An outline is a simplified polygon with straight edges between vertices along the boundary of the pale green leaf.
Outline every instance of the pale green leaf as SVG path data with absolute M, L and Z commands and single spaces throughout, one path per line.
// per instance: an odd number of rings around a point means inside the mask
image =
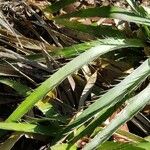
M 137 95 L 130 99 L 130 103 L 113 119 L 108 126 L 107 126 L 100 132 L 85 146 L 83 150 L 89 150 L 93 149 L 97 147 L 104 142 L 122 125 L 126 122 L 130 120 L 136 114 L 150 101 L 149 90 L 150 92 L 150 85 L 148 85 L 144 90 Z

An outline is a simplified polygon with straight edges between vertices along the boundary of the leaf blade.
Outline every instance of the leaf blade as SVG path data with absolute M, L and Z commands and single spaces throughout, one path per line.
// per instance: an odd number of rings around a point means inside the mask
M 108 52 L 114 50 L 125 47 L 140 47 L 144 45 L 141 41 L 139 44 L 139 40 L 128 40 L 130 39 L 112 40 L 113 39 L 109 40 L 110 45 L 109 46 L 107 42 L 105 43 L 101 43 L 100 41 L 99 45 L 98 45 L 83 53 L 77 57 L 60 69 L 49 78 L 45 81 L 43 82 L 41 86 L 40 86 L 25 99 L 19 106 L 9 117 L 6 121 L 16 121 L 18 120 L 26 113 L 40 100 L 51 90 L 52 90 L 66 78 L 66 77 L 74 72 L 80 68 L 84 65 L 90 62 L 103 54 Z M 116 44 L 117 43 L 119 44 Z
M 128 121 L 137 113 L 150 101 L 149 93 L 150 89 L 150 83 L 144 90 L 137 95 L 130 99 L 130 103 L 113 119 L 110 124 L 95 136 L 83 149 L 84 150 L 90 150 L 95 148 L 99 145 L 101 144 L 109 138 L 118 128 L 126 122 Z M 141 100 L 142 98 L 142 102 Z
M 104 7 L 99 7 L 86 9 L 80 10 L 76 12 L 69 14 L 64 15 L 56 18 L 56 19 L 59 18 L 64 18 L 77 17 L 84 18 L 89 17 L 93 17 L 98 16 L 96 17 L 111 18 L 118 19 L 130 22 L 132 22 L 144 25 L 150 26 L 150 19 L 145 17 L 143 17 L 132 12 L 133 11 L 128 11 L 122 8 L 117 7 L 113 6 L 102 6 Z

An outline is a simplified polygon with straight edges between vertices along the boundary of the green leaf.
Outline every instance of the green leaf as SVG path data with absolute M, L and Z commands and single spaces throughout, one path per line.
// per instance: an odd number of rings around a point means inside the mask
M 20 95 L 25 97 L 29 95 L 31 92 L 30 88 L 23 84 L 17 81 L 10 79 L 2 77 L 0 77 L 0 83 L 4 84 L 12 88 L 18 92 L 19 95 L 20 93 Z M 57 118 L 57 120 L 61 120 L 61 121 L 65 122 L 65 118 L 64 118 L 57 113 L 52 105 L 53 104 L 51 104 L 47 102 L 43 103 L 45 102 L 39 101 L 39 103 L 36 103 L 36 105 L 41 112 L 47 117 L 49 117 L 55 119 Z
M 102 127 L 99 127 L 105 120 L 113 114 L 113 112 L 114 112 L 123 104 L 126 99 L 124 98 L 123 100 L 112 107 L 109 107 L 109 106 L 104 109 L 100 110 L 97 116 L 87 125 L 85 129 L 80 132 L 69 142 L 74 143 L 77 141 L 81 138 L 87 135 L 91 135 L 91 137 L 94 137 L 97 133 L 103 129 Z M 116 133 L 118 134 L 126 137 L 132 141 L 137 142 L 145 142 L 146 140 L 141 137 L 135 135 L 128 132 L 126 132 L 122 130 L 117 130 Z
M 110 39 L 108 39 L 104 42 L 106 43 L 99 41 L 99 43 L 89 50 L 83 53 L 78 56 L 61 68 L 49 78 L 44 82 L 21 103 L 15 111 L 11 114 L 7 120 L 8 121 L 16 121 L 18 120 L 26 113 L 40 100 L 50 91 L 52 90 L 64 80 L 69 75 L 73 73 L 79 69 L 84 65 L 94 60 L 100 56 L 108 52 L 118 49 L 128 47 L 139 47 L 143 46 L 143 43 L 141 41 L 137 40 L 122 39 L 118 40 Z
M 12 88 L 17 92 L 19 92 L 17 93 L 25 97 L 29 95 L 31 93 L 31 89 L 25 85 L 17 81 L 6 78 L 0 77 L 0 83 L 4 84 Z
M 113 45 L 118 43 L 113 43 L 113 38 L 109 38 L 107 39 L 102 39 L 94 40 L 89 42 L 85 42 L 80 44 L 75 44 L 71 46 L 63 48 L 59 48 L 51 52 L 49 52 L 50 55 L 54 57 L 58 57 L 62 56 L 68 58 L 75 56 L 77 56 L 81 53 L 89 49 L 98 45 L 103 45 L 101 44 L 105 45 L 106 44 Z M 39 54 L 33 54 L 35 55 L 31 55 L 27 56 L 27 58 L 33 60 L 31 59 L 35 60 L 42 59 L 43 57 L 43 55 Z M 132 41 L 133 44 L 135 42 L 136 44 L 133 45 L 136 45 L 137 43 L 137 46 L 140 47 L 140 44 L 142 48 L 144 45 L 144 43 L 142 41 L 135 39 L 130 40 Z
M 136 146 L 142 148 L 146 150 L 149 150 L 150 148 L 150 142 L 143 142 L 136 144 Z
M 107 140 L 118 128 L 126 122 L 130 120 L 136 114 L 142 109 L 143 109 L 146 104 L 150 101 L 149 90 L 150 92 L 150 83 L 144 90 L 137 95 L 130 99 L 129 101 L 130 101 L 128 105 L 113 119 L 107 127 L 106 127 L 100 132 L 85 146 L 83 150 L 90 150 L 95 148 Z
M 134 11 L 138 14 L 140 13 L 139 8 L 135 0 L 126 0 L 127 2 L 133 10 Z
M 111 150 L 109 149 L 114 150 L 143 150 L 145 149 L 141 148 L 135 146 L 130 143 L 125 143 L 113 142 L 107 141 L 109 142 L 106 142 L 99 147 L 98 150 Z
M 126 96 L 138 87 L 150 74 L 150 66 L 149 59 L 148 59 L 139 67 L 135 70 L 121 82 L 113 88 L 111 89 L 100 98 L 97 100 L 86 109 L 73 121 L 64 129 L 64 131 L 58 135 L 58 139 L 57 140 L 62 138 L 63 134 L 65 134 L 71 131 L 78 126 L 82 125 L 85 121 L 86 122 L 95 115 L 99 113 L 99 112 L 103 114 L 105 111 L 105 109 L 107 109 L 122 101 L 125 97 Z
M 149 18 L 149 16 L 145 9 L 141 6 L 138 5 L 135 0 L 126 0 L 130 6 L 133 10 L 133 12 L 134 10 L 136 14 L 142 16 L 144 18 Z M 145 25 L 140 26 L 142 27 L 143 33 L 145 33 L 147 39 L 148 36 L 149 38 L 150 36 L 150 29 Z
M 93 134 L 91 135 L 92 137 L 94 133 L 92 132 L 94 131 L 96 127 L 100 126 L 107 118 L 113 114 L 113 112 L 117 111 L 116 110 L 123 102 L 119 103 L 118 103 L 116 107 L 116 105 L 112 107 L 109 108 L 109 106 L 104 109 L 103 108 L 100 112 L 99 110 L 99 114 L 86 126 L 86 128 L 74 136 L 73 140 L 72 138 L 70 142 L 73 143 L 77 142 L 78 140 L 87 135 Z
M 138 143 L 147 142 L 147 140 L 141 137 L 129 132 L 124 130 L 118 129 L 115 133 L 118 135 L 122 136 L 131 141 L 135 143 Z M 93 133 L 92 133 L 91 137 L 93 137 L 97 134 L 99 134 L 97 133 L 103 130 L 103 127 L 97 127 Z
M 72 21 L 70 21 L 66 19 L 55 19 L 56 23 L 63 25 L 68 28 L 79 31 L 87 33 L 91 35 L 93 35 L 97 37 L 116 37 L 121 38 L 125 37 L 124 33 L 123 32 L 116 29 L 110 26 L 105 26 L 103 25 L 99 26 L 85 25 L 78 22 Z
M 146 140 L 150 142 L 150 136 L 148 136 L 144 138 Z
M 111 18 L 118 19 L 130 22 L 132 22 L 144 25 L 150 26 L 150 20 L 149 18 L 143 17 L 134 13 L 131 11 L 125 10 L 125 9 L 113 6 L 106 6 L 102 7 L 99 7 L 86 9 L 80 10 L 76 12 L 74 12 L 70 14 L 67 14 L 56 18 L 63 18 L 78 17 L 83 18 L 92 17 L 96 17 Z
M 13 133 L 9 138 L 2 143 L 0 145 L 0 150 L 11 150 L 15 144 L 23 135 L 24 134 L 18 133 Z
M 33 133 L 45 135 L 54 135 L 56 131 L 57 131 L 59 130 L 53 127 L 53 128 L 47 126 L 37 125 L 26 123 L 14 123 L 0 122 L 0 129 L 5 130 L 15 131 L 22 132 Z
M 57 144 L 59 145 L 55 145 L 50 148 L 50 150 L 68 150 L 66 149 L 71 150 L 77 150 L 77 147 L 75 145 L 61 144 Z
M 139 136 L 127 131 L 121 130 L 120 129 L 116 131 L 116 133 L 123 136 L 128 138 L 129 139 L 134 142 L 146 142 L 147 140 Z
M 66 123 L 66 119 L 63 115 L 62 117 L 59 113 L 58 114 L 52 104 L 48 102 L 43 102 L 41 99 L 39 102 L 35 104 L 38 108 L 47 118 L 51 119 L 56 122 L 60 121 L 61 122 Z

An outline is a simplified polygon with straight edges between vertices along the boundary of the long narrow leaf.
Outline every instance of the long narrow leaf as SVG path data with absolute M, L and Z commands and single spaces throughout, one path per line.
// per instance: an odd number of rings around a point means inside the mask
M 136 13 L 140 13 L 139 10 L 139 8 L 135 0 L 126 0 L 127 2 L 130 6 Z
M 99 26 L 85 25 L 77 22 L 66 20 L 68 19 L 55 19 L 56 23 L 63 25 L 66 27 L 68 27 L 68 28 L 83 32 L 84 34 L 84 32 L 90 34 L 91 34 L 97 37 L 116 37 L 120 38 L 121 36 L 121 38 L 125 37 L 124 33 L 110 26 L 105 26 L 103 25 Z
M 83 53 L 61 68 L 48 79 L 44 82 L 22 102 L 16 110 L 11 114 L 7 120 L 8 121 L 16 121 L 18 120 L 26 113 L 40 100 L 51 90 L 52 90 L 58 85 L 69 75 L 73 73 L 77 70 L 81 68 L 83 65 L 87 64 L 93 60 L 106 53 L 120 48 L 129 47 L 142 47 L 143 45 L 143 43 L 138 40 L 131 40 L 127 39 L 117 40 L 109 39 L 107 45 L 106 43 L 104 44 L 101 42 L 94 47 L 87 51 Z
M 88 108 L 83 111 L 81 115 L 80 115 L 69 125 L 66 128 L 61 134 L 63 135 L 64 134 L 71 131 L 73 128 L 78 126 L 89 120 L 91 117 L 100 112 L 105 108 L 108 106 L 111 107 L 113 106 L 119 102 L 127 96 L 127 94 L 128 94 L 136 88 L 150 75 L 150 63 L 148 58 L 140 67 L 139 67 L 128 76 L 120 83 L 113 88 L 111 89 L 99 99 L 94 103 L 89 106 Z M 59 137 L 60 138 L 61 138 L 60 134 Z
M 53 129 L 47 126 L 36 125 L 27 123 L 12 123 L 0 122 L 0 129 L 5 130 L 16 131 L 21 132 L 34 133 L 46 135 L 52 135 L 56 132 L 54 131 L 58 131 L 58 129 Z
M 111 107 L 109 106 L 105 108 L 98 112 L 100 113 L 90 122 L 91 123 L 87 125 L 85 129 L 75 136 L 71 141 L 71 143 L 75 143 L 76 142 L 83 137 L 87 135 L 93 134 L 91 133 L 99 126 L 107 119 L 108 119 L 108 117 L 112 115 L 117 109 L 118 108 L 123 104 L 126 99 L 124 98 L 122 101 Z
M 17 93 L 25 97 L 28 96 L 31 91 L 31 89 L 25 85 L 24 85 L 17 81 L 13 80 L 12 80 L 5 78 L 0 77 L 0 83 L 2 83 L 14 89 L 15 90 L 17 91 L 15 92 L 19 92 Z
M 63 48 L 59 48 L 53 51 L 49 52 L 50 55 L 54 57 L 58 57 L 62 56 L 68 58 L 79 55 L 81 53 L 89 49 L 98 45 L 104 44 L 103 45 L 107 44 L 112 45 L 116 44 L 116 42 L 113 43 L 113 40 L 109 39 L 111 40 L 107 39 L 100 39 L 102 40 L 97 39 L 99 40 L 95 40 L 88 42 L 81 43 L 79 44 L 75 44 L 71 46 Z M 43 55 L 39 54 L 33 54 L 35 55 L 31 55 L 27 56 L 27 58 L 33 60 L 42 59 L 43 57 Z M 142 42 L 142 41 L 135 40 L 136 43 L 137 41 L 137 45 L 143 45 Z M 134 39 L 133 40 L 134 42 Z
M 115 133 L 116 135 L 120 135 L 120 136 L 124 137 L 130 141 L 132 141 L 134 143 L 138 143 L 147 142 L 147 140 L 139 136 L 127 131 L 120 129 L 118 129 Z M 97 134 L 99 134 L 97 133 L 103 130 L 103 127 L 99 127 L 94 131 L 96 132 L 92 134 L 92 138 L 93 137 Z
M 97 150 L 110 150 L 111 147 L 111 150 L 145 150 L 145 149 L 138 147 L 135 145 L 131 143 L 122 143 L 124 142 L 120 143 L 122 142 L 116 142 L 108 141 L 106 142 L 100 146 Z
M 111 18 L 118 19 L 130 22 L 132 22 L 144 25 L 150 26 L 150 19 L 148 18 L 143 17 L 134 13 L 131 11 L 125 10 L 125 9 L 113 6 L 105 6 L 103 7 L 99 7 L 86 9 L 80 10 L 76 12 L 70 13 L 72 14 L 67 14 L 59 17 L 57 18 L 62 18 L 79 17 L 83 18 L 90 17 L 94 17 L 98 16 L 96 17 Z
M 16 132 L 18 133 L 13 133 L 9 138 L 2 143 L 0 145 L 0 150 L 11 150 L 15 144 L 23 135 L 23 134 Z
M 150 101 L 150 85 L 148 85 L 144 90 L 137 95 L 130 99 L 130 103 L 115 117 L 109 125 L 100 132 L 87 144 L 83 150 L 90 150 L 95 148 L 108 139 L 118 128 L 126 122 L 128 121 L 137 113 Z

